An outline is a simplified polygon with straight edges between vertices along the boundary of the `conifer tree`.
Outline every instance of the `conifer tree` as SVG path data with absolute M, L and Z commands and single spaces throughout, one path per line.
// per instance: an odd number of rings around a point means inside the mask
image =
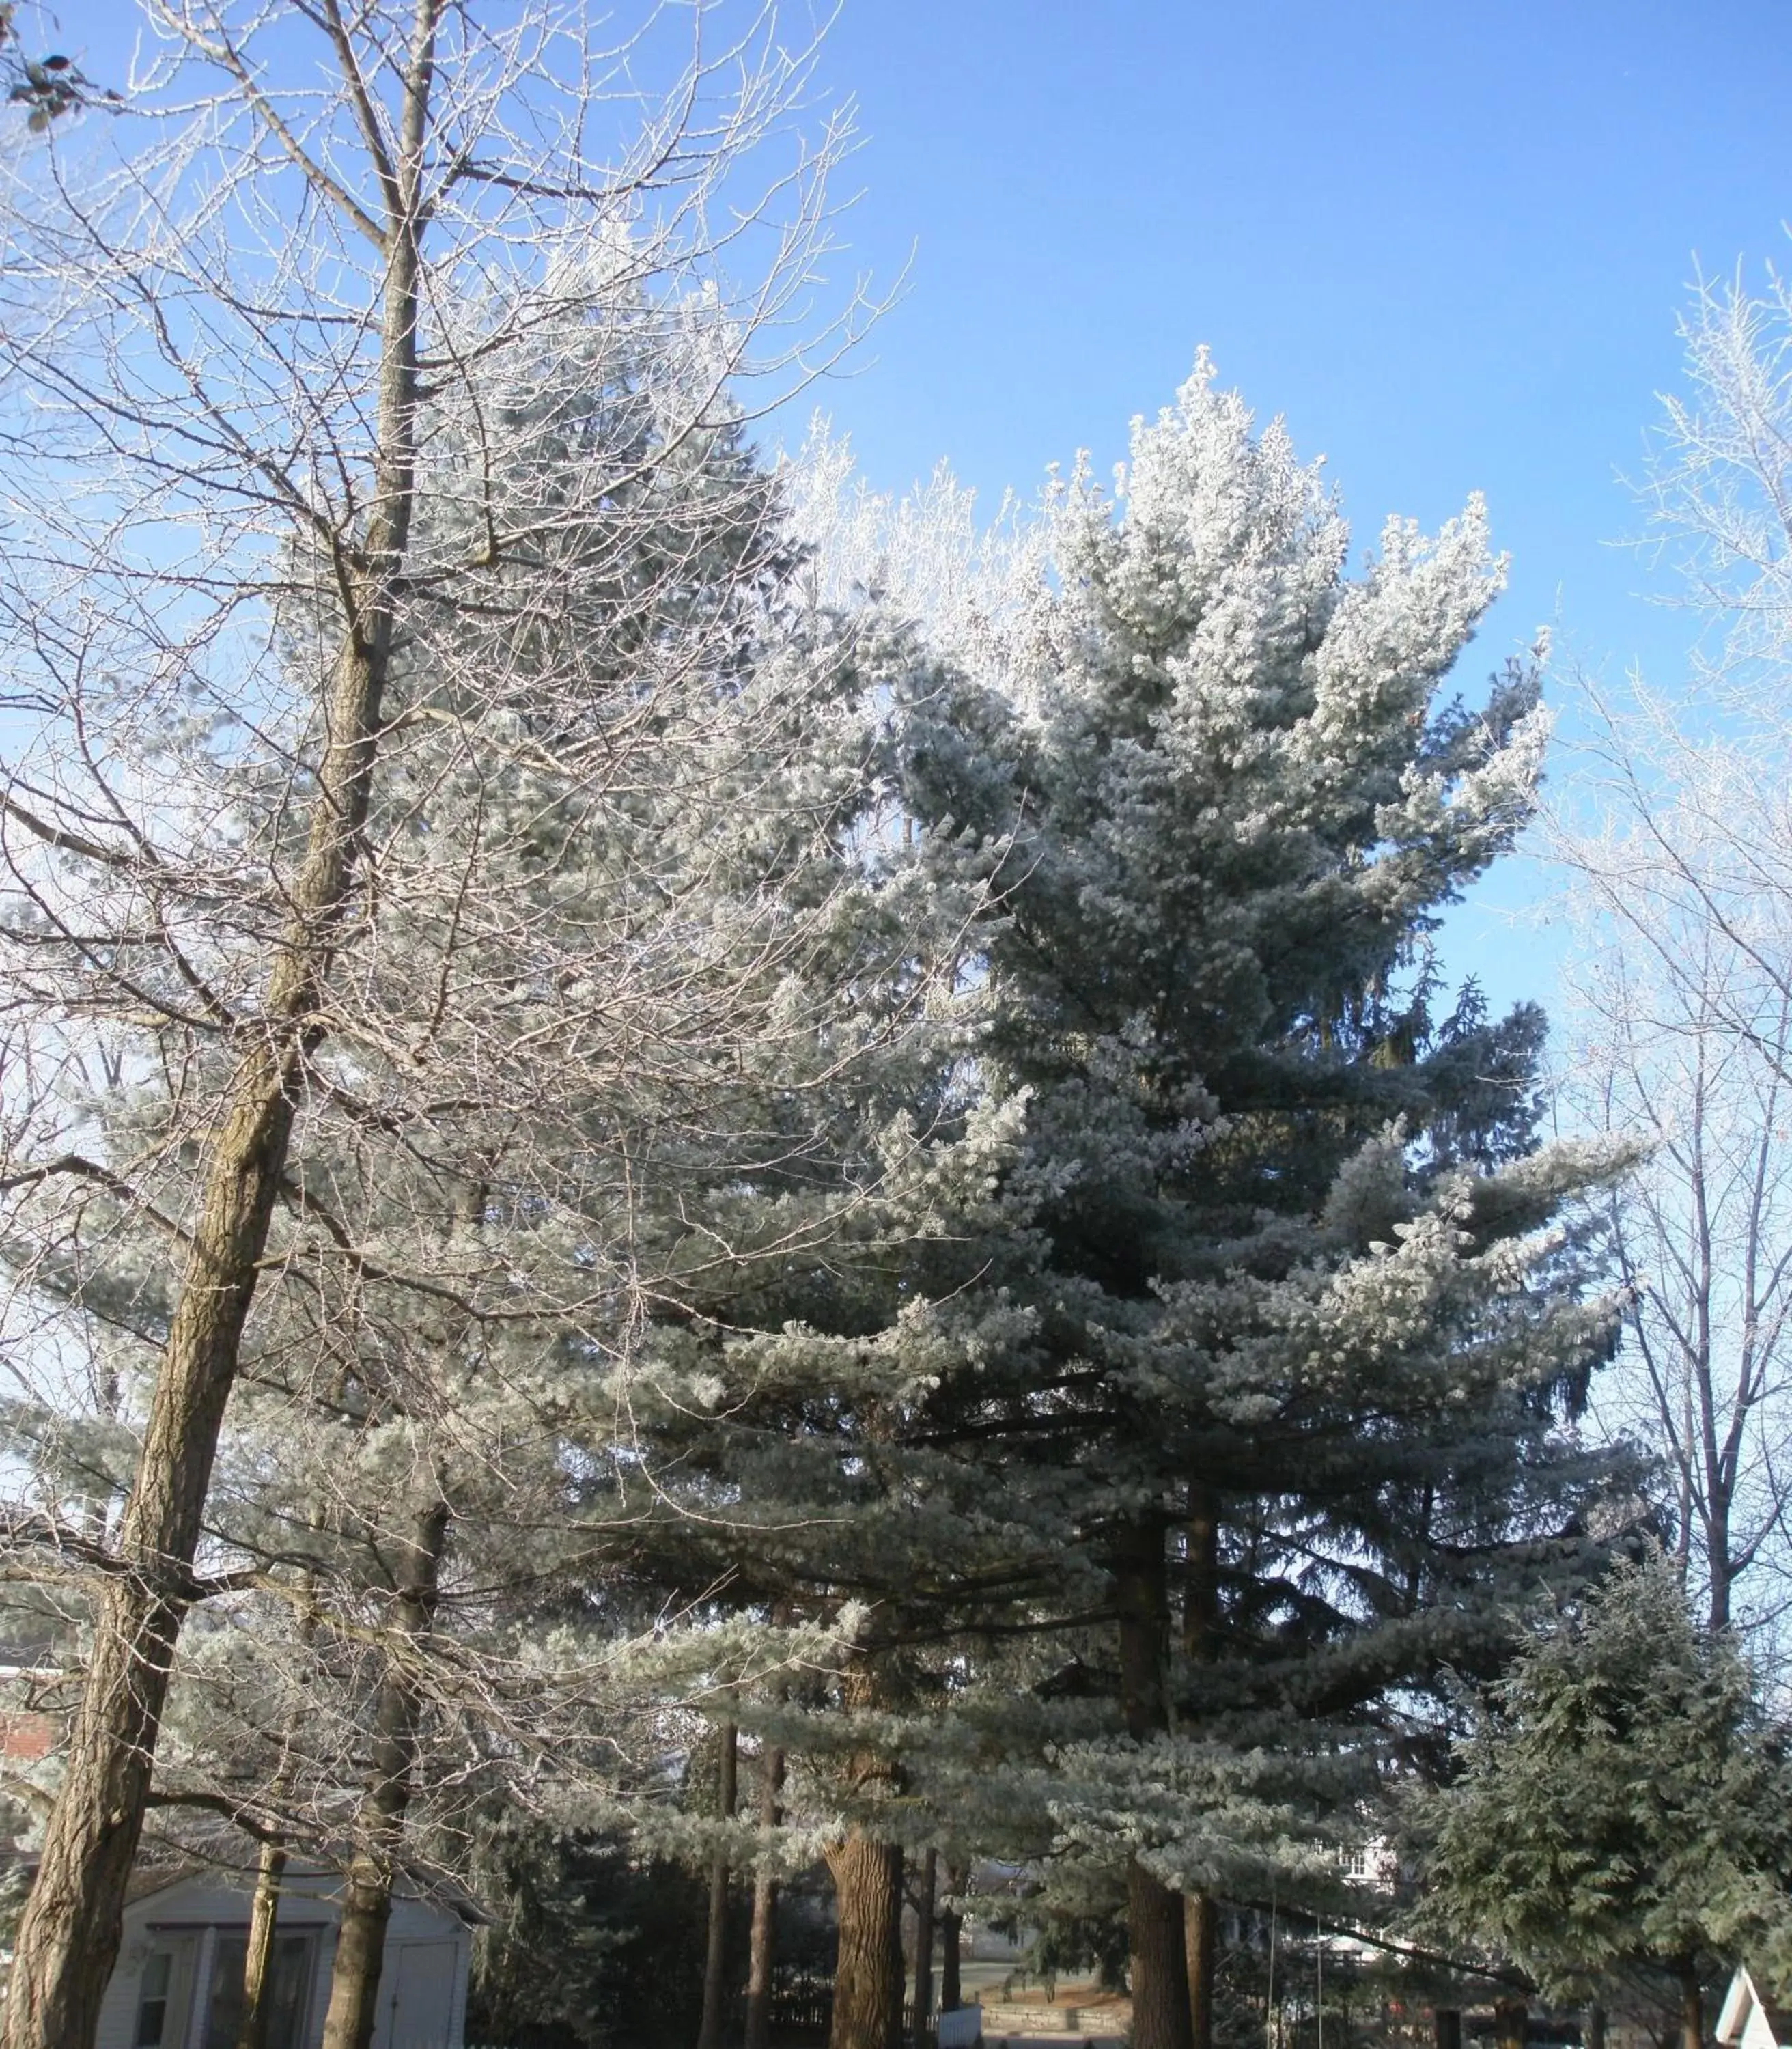
M 719 1264 L 677 1316 L 663 1316 L 647 1334 L 632 1418 L 659 1486 L 658 1513 L 639 1530 L 639 1557 L 686 1597 L 715 1588 L 714 1607 L 767 1623 L 783 1616 L 839 1632 L 842 1662 L 790 1686 L 744 1685 L 718 1643 L 714 1709 L 789 1759 L 785 1836 L 823 1853 L 834 1880 L 841 1956 L 833 2004 L 836 2044 L 884 2044 L 900 2018 L 902 1975 L 897 1931 L 903 1857 L 939 1830 L 923 1795 L 925 1750 L 940 1714 L 943 1675 L 966 1628 L 1000 1627 L 1047 1565 L 972 1467 L 927 1439 L 943 1379 L 960 1369 L 968 1330 L 937 1298 L 981 1237 L 1009 1222 L 993 1188 L 1013 1154 L 1013 1114 L 967 1099 L 954 1074 L 975 1039 L 979 1000 L 948 1009 L 938 1040 L 916 1032 L 837 1093 L 834 1159 L 807 1190 L 737 1188 L 726 1198 L 759 1223 L 738 1227 L 746 1243 L 769 1234 L 790 1250 L 782 1261 Z M 715 1831 L 676 1827 L 667 1818 L 647 1839 L 692 1861 Z M 723 1834 L 737 1867 L 779 1855 L 745 1820 Z M 845 1192 L 862 1193 L 824 1243 L 803 1222 L 815 1203 L 839 1214 Z M 939 918 L 943 899 L 930 894 L 917 915 Z
M 654 1659 L 627 1641 L 682 1589 L 642 1538 L 659 1483 L 628 1477 L 644 1447 L 631 1424 L 640 1314 L 744 1288 L 756 1263 L 810 1259 L 915 1146 L 892 1128 L 841 1165 L 841 1102 L 925 1030 L 939 922 L 902 908 L 901 861 L 867 856 L 878 818 L 881 659 L 799 603 L 774 491 L 730 420 L 692 434 L 690 385 L 711 375 L 702 323 L 624 297 L 619 318 L 540 315 L 534 344 L 559 371 L 476 382 L 477 403 L 431 420 L 416 523 L 445 554 L 473 547 L 473 512 L 560 542 L 548 564 L 493 565 L 484 605 L 442 622 L 452 665 L 421 632 L 394 666 L 398 729 L 369 816 L 387 888 L 344 960 L 360 991 L 360 1033 L 328 1057 L 330 1086 L 296 1126 L 266 1293 L 231 1412 L 209 1520 L 227 1609 L 176 1678 L 177 1767 L 153 1798 L 233 1810 L 264 1835 L 341 1861 L 349 1881 L 329 2039 L 353 2044 L 369 2025 L 391 1884 L 399 1869 L 453 1868 L 460 1810 L 510 1783 L 592 1801 L 616 1791 L 630 1717 L 717 1655 L 748 1672 L 768 1658 L 736 1625 L 702 1652 Z M 165 1280 L 130 1209 L 100 1203 L 59 1267 L 65 1304 L 126 1335 L 120 1378 L 141 1388 L 165 1319 Z M 182 1171 L 175 1103 L 146 1079 L 114 1110 L 109 1130 L 122 1158 L 152 1141 L 171 1180 Z M 258 779 L 235 777 L 228 829 L 248 839 L 275 830 Z M 62 1419 L 18 1416 L 49 1472 Z M 289 632 L 334 632 L 326 591 L 316 620 L 291 607 Z M 614 515 L 566 520 L 567 507 L 594 497 Z M 626 995 L 625 1044 L 604 1012 Z
M 1792 1861 L 1786 1735 L 1762 1709 L 1750 1674 L 1728 1638 L 1695 1627 L 1677 1577 L 1657 1557 L 1613 1574 L 1590 1597 L 1527 1630 L 1508 1674 L 1488 1693 L 1460 1755 L 1460 1776 L 1419 1806 L 1425 1874 L 1421 1910 L 1426 1930 L 1515 1962 L 1552 1996 L 1577 1997 L 1619 1972 L 1639 1967 L 1671 1980 L 1683 2049 L 1705 2041 L 1703 1989 L 1714 1965 L 1724 1969 L 1740 1948 L 1770 1979 L 1783 1976 L 1792 1954 L 1786 1889 Z
M 1491 1632 L 1489 1599 L 1526 1573 L 1588 1562 L 1582 1509 L 1602 1476 L 1559 1429 L 1611 1327 L 1607 1305 L 1578 1300 L 1583 1266 L 1557 1210 L 1615 1161 L 1568 1149 L 1530 1149 L 1537 1013 L 1488 1021 L 1471 996 L 1435 1024 L 1425 944 L 1444 905 L 1506 846 L 1530 810 L 1543 734 L 1534 669 L 1511 665 L 1479 707 L 1439 701 L 1448 674 L 1499 584 L 1478 500 L 1431 541 L 1395 520 L 1362 577 L 1347 577 L 1343 516 L 1277 425 L 1261 434 L 1203 362 L 1172 410 L 1134 430 L 1132 464 L 1116 503 L 1075 477 L 989 617 L 958 638 L 958 678 L 910 713 L 904 796 L 938 874 L 988 877 L 1001 908 L 978 937 L 989 1024 L 977 1061 L 980 1087 L 1025 1120 L 1001 1188 L 1012 1227 L 978 1253 L 950 1308 L 978 1367 L 943 1379 L 930 1435 L 998 1487 L 1063 1595 L 1096 1585 L 1113 1634 L 1061 1639 L 1111 1719 L 1091 1741 L 1057 1744 L 1040 1794 L 1064 1849 L 1126 1873 L 1137 2040 L 1153 2049 L 1188 2039 L 1183 1901 L 1234 1869 L 1251 1826 L 1271 1845 L 1287 1829 L 1289 1759 L 1362 1746 L 1365 1720 Z M 1240 1781 L 1240 1755 L 1279 1753 L 1280 1794 Z M 1172 1592 L 1188 1599 L 1192 1657 L 1172 1656 Z M 1202 1643 L 1219 1631 L 1251 1654 L 1211 1669 Z
M 896 1983 L 889 1933 L 900 1845 L 1055 1858 L 1055 1884 L 1084 1907 L 1128 1890 L 1141 2041 L 1177 2043 L 1189 2025 L 1181 1889 L 1266 1876 L 1364 1791 L 1391 1705 L 1495 1640 L 1492 1599 L 1528 1577 L 1591 1562 L 1580 1511 L 1607 1475 L 1558 1429 L 1610 1328 L 1605 1305 L 1580 1303 L 1578 1239 L 1554 1213 L 1615 1157 L 1531 1149 L 1537 1013 L 1490 1022 L 1471 990 L 1440 1020 L 1424 944 L 1443 904 L 1506 845 L 1529 811 L 1541 741 L 1534 674 L 1514 666 L 1475 713 L 1433 700 L 1499 581 L 1476 505 L 1430 544 L 1397 522 L 1362 581 L 1345 577 L 1343 522 L 1277 428 L 1262 436 L 1203 367 L 1172 414 L 1141 430 L 1119 513 L 1078 480 L 1039 531 L 995 551 L 994 592 L 911 523 L 850 577 L 822 550 L 817 586 L 938 636 L 900 707 L 904 808 L 935 892 L 987 910 L 965 942 L 982 1024 L 955 1066 L 883 1071 L 884 1110 L 931 1134 L 940 1168 L 877 1180 L 861 1233 L 655 1336 L 670 1400 L 651 1426 L 706 1512 L 682 1522 L 688 1584 L 725 1571 L 738 1599 L 837 1615 L 856 1604 L 858 1649 L 833 1692 L 764 1724 L 794 1759 L 794 1806 L 834 1837 L 842 1939 L 856 1961 L 835 2001 L 836 2049 L 880 2046 Z M 1187 1654 L 1172 1656 L 1172 1592 L 1182 1593 Z M 717 1387 L 707 1417 L 678 1390 Z

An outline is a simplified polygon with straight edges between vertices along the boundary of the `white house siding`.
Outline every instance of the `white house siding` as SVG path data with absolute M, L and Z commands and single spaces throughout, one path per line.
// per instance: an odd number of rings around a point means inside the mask
M 178 1959 L 170 1985 L 170 2011 L 160 2049 L 200 2049 L 220 1935 L 241 1934 L 247 1928 L 251 1898 L 247 1889 L 200 1876 L 176 1882 L 139 1897 L 127 1907 L 119 1959 L 103 2004 L 95 2049 L 134 2049 L 146 1968 L 157 1950 L 171 1950 Z M 464 2030 L 470 1946 L 466 1929 L 456 1917 L 421 1899 L 395 1900 L 388 1931 L 374 2049 L 460 2049 Z M 338 1915 L 326 1877 L 301 1876 L 284 1887 L 278 1930 L 283 1934 L 314 1934 L 301 2049 L 320 2049 Z
M 1716 2039 L 1724 2049 L 1786 2049 L 1792 2041 L 1792 2014 L 1764 2000 L 1747 1968 L 1737 1969 L 1722 2005 L 1716 2030 Z

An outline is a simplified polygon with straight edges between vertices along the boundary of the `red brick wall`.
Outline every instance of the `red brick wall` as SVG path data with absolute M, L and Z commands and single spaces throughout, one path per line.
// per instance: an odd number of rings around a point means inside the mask
M 26 1712 L 0 1712 L 0 1758 L 10 1763 L 29 1763 L 41 1760 L 50 1752 L 54 1739 L 54 1724 L 49 1716 Z

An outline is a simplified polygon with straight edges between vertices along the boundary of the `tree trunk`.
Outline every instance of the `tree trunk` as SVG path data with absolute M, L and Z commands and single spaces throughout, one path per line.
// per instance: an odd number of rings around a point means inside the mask
M 99 1605 L 80 1699 L 68 1737 L 63 1783 L 49 1818 L 37 1876 L 16 1935 L 0 2049 L 91 2049 L 102 1998 L 118 1957 L 126 1886 L 138 1846 L 175 1643 L 196 1588 L 192 1566 L 216 1446 L 286 1161 L 304 1063 L 322 1036 L 319 1018 L 367 814 L 392 639 L 394 597 L 409 542 L 416 463 L 419 196 L 441 0 L 417 0 L 402 85 L 395 217 L 389 220 L 381 323 L 373 511 L 348 594 L 354 611 L 325 694 L 326 742 L 290 916 L 274 953 L 262 1018 L 230 1079 L 200 1166 L 197 1215 L 150 1402 L 138 1472 L 120 1523 L 117 1565 Z
M 1529 2009 L 1527 2001 L 1505 2000 L 1496 2001 L 1495 2009 L 1495 2031 L 1498 2049 L 1525 2049 Z
M 1185 1534 L 1186 1549 L 1182 1639 L 1185 1654 L 1196 1665 L 1211 1665 L 1219 1655 L 1219 1499 L 1215 1490 L 1199 1479 L 1190 1483 Z M 1218 1958 L 1218 1907 L 1211 1894 L 1199 1889 L 1189 1892 L 1184 1898 L 1184 1946 L 1192 2049 L 1213 2049 L 1214 2004 Z
M 363 1800 L 345 1888 L 321 2049 L 371 2049 L 392 1890 L 413 1785 L 422 1703 L 416 1677 L 399 1658 L 394 1658 L 381 1685 L 375 1708 L 373 1776 Z M 449 1519 L 446 1506 L 438 1499 L 419 1514 L 409 1544 L 397 1604 L 396 1627 L 409 1647 L 428 1635 L 433 1622 Z
M 935 1900 L 938 1867 L 938 1851 L 931 1846 L 924 1853 L 917 1906 L 914 2010 L 915 2049 L 925 2049 L 932 2008 L 933 1989 L 933 1956 L 935 1929 Z
M 961 1965 L 962 1913 L 954 1908 L 945 1911 L 940 1916 L 942 1949 L 939 2012 L 958 2011 L 962 2005 Z M 968 1869 L 962 1865 L 948 1864 L 947 1874 L 947 1892 L 955 1898 L 962 1895 L 968 1880 Z
M 1134 1857 L 1128 1867 L 1128 1901 L 1133 2021 L 1130 2040 L 1135 2049 L 1190 2049 L 1190 2016 L 1184 1939 L 1184 1907 L 1181 1897 L 1149 1872 Z
M 1187 1893 L 1184 1899 L 1185 1959 L 1191 2049 L 1212 2049 L 1215 1986 L 1217 1970 L 1219 1909 L 1213 1895 L 1202 1889 Z
M 839 1924 L 830 2049 L 889 2049 L 900 2039 L 904 1981 L 900 1938 L 902 1851 L 898 1845 L 877 1841 L 855 1828 L 844 1840 L 830 1845 L 825 1854 L 835 1888 Z
M 1116 1539 L 1112 1560 L 1118 1620 L 1122 1716 L 1129 1734 L 1141 1743 L 1164 1731 L 1168 1724 L 1165 1675 L 1168 1616 L 1163 1523 L 1149 1515 L 1126 1526 Z M 1128 1907 L 1133 2011 L 1132 2049 L 1192 2049 L 1182 1899 L 1141 1865 L 1135 1855 L 1128 1866 Z
M 830 2049 L 900 2049 L 904 1970 L 901 1946 L 902 1852 L 899 1845 L 880 1840 L 861 1822 L 824 1852 L 834 1883 L 839 1933 Z M 889 1705 L 893 1669 L 887 1655 L 864 1649 L 849 1662 L 840 1682 L 842 1705 L 847 1713 L 874 1713 Z M 869 1747 L 852 1756 L 849 1767 L 849 1791 L 860 1809 L 879 1815 L 900 1790 L 900 1768 L 888 1752 Z
M 1603 2005 L 1595 2004 L 1586 2008 L 1585 2049 L 1606 2049 L 1607 2030 L 1607 2015 Z
M 1440 2007 L 1434 2009 L 1433 2021 L 1434 2049 L 1463 2049 L 1462 2014 L 1460 2009 Z
M 1730 1555 L 1730 1518 L 1728 1503 L 1721 1503 L 1721 1514 L 1712 1518 L 1714 1526 L 1708 1538 L 1706 1559 L 1708 1583 L 1708 1625 L 1713 1634 L 1726 1633 L 1731 1627 L 1733 1569 Z
M 287 1860 L 285 1849 L 276 1843 L 264 1843 L 261 1849 L 250 1922 L 244 1967 L 243 2004 L 235 2049 L 266 2049 L 272 1988 L 270 1973 L 274 1942 L 277 1930 L 281 1881 Z
M 752 1910 L 745 2021 L 744 2049 L 768 2049 L 775 1950 L 778 1884 L 768 1871 L 756 1874 Z M 769 1835 L 782 1822 L 782 1794 L 786 1760 L 783 1749 L 767 1744 L 762 1749 L 759 1819 L 762 1830 Z
M 712 1858 L 709 1880 L 706 1955 L 698 2049 L 721 2049 L 727 1997 L 726 1961 L 729 1865 L 726 1845 L 718 1845 Z M 737 1724 L 731 1719 L 721 1725 L 717 1785 L 719 1818 L 725 1822 L 733 1818 L 737 1802 Z
M 1689 1960 L 1682 1963 L 1678 1973 L 1681 2049 L 1704 2049 L 1704 2013 L 1701 1975 L 1696 1961 Z

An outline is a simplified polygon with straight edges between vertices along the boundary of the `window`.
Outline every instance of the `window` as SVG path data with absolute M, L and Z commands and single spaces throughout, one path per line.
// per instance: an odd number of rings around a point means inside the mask
M 193 1933 L 149 1930 L 148 1947 L 138 1981 L 138 2004 L 134 2029 L 129 2039 L 132 2049 L 187 2049 L 197 1938 Z
M 314 1936 L 309 1933 L 276 1934 L 270 1963 L 266 2049 L 300 2049 L 314 1951 Z M 247 1950 L 247 1932 L 220 1932 L 217 1942 L 204 2049 L 235 2049 L 243 2012 L 243 1981 Z M 140 2042 L 138 2049 L 154 2049 Z
M 140 1981 L 139 2008 L 134 2041 L 134 2049 L 161 2049 L 166 2028 L 173 1965 L 173 1954 L 167 1948 L 152 1950 L 145 1964 Z

